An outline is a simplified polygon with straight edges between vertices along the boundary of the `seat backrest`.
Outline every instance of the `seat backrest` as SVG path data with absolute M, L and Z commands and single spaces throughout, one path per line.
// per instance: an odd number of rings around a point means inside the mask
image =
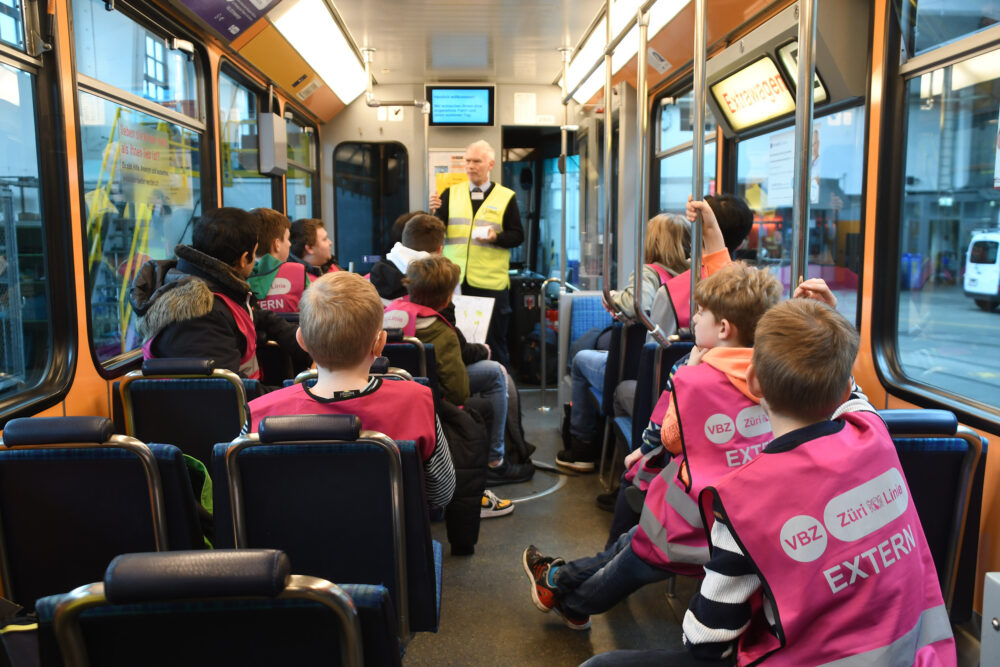
M 204 547 L 196 502 L 183 458 L 176 446 L 159 444 L 146 445 L 128 437 L 113 435 L 110 420 L 103 418 L 33 418 L 8 422 L 0 452 L 0 554 L 5 596 L 30 609 L 36 599 L 100 579 L 110 559 L 124 552 L 169 549 L 198 549 Z M 91 426 L 80 430 L 81 420 L 91 420 Z
M 206 466 L 210 465 L 212 448 L 215 443 L 231 440 L 239 435 L 246 420 L 247 388 L 243 381 L 231 371 L 211 368 L 199 371 L 195 364 L 204 363 L 196 360 L 157 359 L 145 361 L 142 370 L 128 373 L 121 381 L 120 386 L 127 434 L 147 442 L 168 442 L 177 446 L 185 453 L 203 462 Z M 166 362 L 179 362 L 171 368 Z M 186 366 L 178 363 L 187 362 Z
M 267 428 L 279 420 L 294 419 L 301 423 L 346 415 L 326 415 L 291 418 L 267 418 L 262 421 L 260 439 L 255 435 L 216 446 L 213 469 L 217 539 L 219 546 L 278 548 L 288 553 L 300 572 L 337 581 L 387 585 L 399 614 L 399 632 L 437 630 L 439 607 L 436 543 L 432 543 L 423 480 L 423 468 L 413 442 L 394 443 L 403 478 L 400 500 L 402 540 L 394 532 L 395 499 L 391 471 L 393 454 L 372 439 L 376 436 L 392 442 L 380 434 L 364 431 L 360 442 L 328 428 L 321 429 L 319 439 L 290 429 L 273 442 Z M 235 489 L 242 501 L 241 522 L 245 527 L 245 540 L 234 538 L 232 493 Z M 401 566 L 407 575 L 398 576 Z
M 666 384 L 671 369 L 682 357 L 690 352 L 693 347 L 692 343 L 676 342 L 665 348 L 661 348 L 657 343 L 646 343 L 642 347 L 633 406 L 632 431 L 632 447 L 640 447 L 643 432 L 647 426 L 653 410 Z
M 414 378 L 427 377 L 427 386 L 432 389 L 435 399 L 440 398 L 439 379 L 437 369 L 435 349 L 433 344 L 422 344 L 422 349 L 411 341 L 406 340 L 399 342 L 387 343 L 384 348 L 382 354 L 389 359 L 389 366 L 407 370 Z
M 601 410 L 603 415 L 612 415 L 614 411 L 614 395 L 616 387 L 624 380 L 636 379 L 639 369 L 640 357 L 646 334 L 646 329 L 642 324 L 614 322 L 610 339 L 607 362 L 605 369 Z
M 550 381 L 558 381 L 560 403 L 568 402 L 570 392 L 569 383 L 561 377 L 567 374 L 570 360 L 569 353 L 572 343 L 587 331 L 595 327 L 604 328 L 610 325 L 613 320 L 602 304 L 602 291 L 579 291 L 559 294 L 559 340 L 558 344 L 559 366 L 559 377 Z
M 267 664 L 328 665 L 362 665 L 366 656 L 362 649 L 361 602 L 377 613 L 377 590 L 360 590 L 357 602 L 342 588 L 322 579 L 291 574 L 288 558 L 282 552 L 266 550 L 182 552 L 163 554 L 131 553 L 113 560 L 102 582 L 38 602 L 41 664 L 57 664 L 55 658 L 66 657 L 66 664 L 119 665 L 168 665 L 191 664 L 234 665 Z M 393 664 L 390 636 L 386 647 L 375 649 L 388 664 Z
M 983 439 L 969 429 L 959 426 L 953 413 L 943 410 L 880 410 L 891 434 L 936 567 L 946 606 L 957 614 L 967 614 L 969 609 L 958 610 L 954 606 L 961 554 L 968 551 L 966 541 L 978 541 L 978 520 L 971 531 L 965 529 L 970 525 L 971 506 L 981 505 L 981 484 L 977 496 L 975 480 L 982 461 Z M 963 578 L 963 588 L 974 586 L 974 579 Z M 962 598 L 971 605 L 971 593 L 965 590 Z

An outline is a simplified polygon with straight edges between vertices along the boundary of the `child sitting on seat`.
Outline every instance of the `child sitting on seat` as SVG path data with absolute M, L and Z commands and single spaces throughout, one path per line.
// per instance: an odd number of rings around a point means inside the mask
M 853 325 L 831 307 L 805 299 L 793 299 L 770 310 L 760 321 L 746 383 L 767 414 L 775 437 L 752 462 L 719 479 L 703 492 L 700 505 L 710 533 L 711 551 L 701 592 L 695 595 L 683 620 L 684 641 L 690 650 L 688 655 L 628 652 L 629 664 L 715 664 L 724 659 L 740 664 L 800 665 L 805 664 L 956 665 L 956 650 L 935 567 L 894 446 L 882 420 L 866 400 L 840 404 L 851 392 L 851 370 L 860 340 Z M 586 664 L 618 664 L 617 656 L 608 653 Z
M 756 269 L 739 262 L 727 265 L 698 284 L 694 298 L 699 309 L 693 321 L 696 346 L 687 364 L 675 373 L 671 407 L 675 429 L 663 428 L 668 449 L 678 456 L 651 482 L 640 522 L 599 555 L 570 562 L 544 556 L 532 545 L 523 553 L 523 565 L 532 585 L 532 598 L 541 611 L 556 610 L 573 630 L 589 628 L 589 614 L 602 613 L 643 585 L 668 578 L 673 573 L 700 576 L 708 554 L 707 540 L 697 509 L 698 492 L 727 471 L 754 458 L 770 436 L 770 428 L 755 396 L 747 388 L 745 374 L 751 358 L 755 327 L 761 316 L 781 298 L 781 283 L 765 269 Z
M 383 308 L 375 288 L 361 276 L 344 271 L 324 275 L 315 281 L 303 295 L 300 307 L 299 344 L 312 355 L 317 367 L 318 379 L 312 388 L 301 382 L 250 401 L 251 431 L 256 432 L 261 419 L 273 415 L 324 414 L 353 414 L 359 417 L 364 429 L 379 431 L 396 440 L 413 440 L 423 463 L 427 500 L 430 506 L 442 508 L 449 504 L 455 489 L 455 473 L 448 446 L 435 413 L 431 391 L 418 383 L 369 377 L 369 370 L 374 359 L 379 356 L 387 337 L 382 328 Z
M 293 313 L 298 312 L 298 305 L 302 294 L 313 278 L 302 264 L 288 261 L 290 250 L 290 222 L 286 216 L 270 208 L 258 208 L 249 211 L 258 221 L 257 261 L 248 281 L 261 308 L 274 312 Z
M 471 393 L 480 394 L 489 401 L 491 407 L 489 467 L 487 481 L 493 484 L 524 482 L 532 477 L 535 467 L 530 463 L 516 463 L 505 459 L 504 433 L 508 409 L 507 382 L 506 372 L 500 363 L 484 359 L 465 366 L 459 336 L 455 327 L 442 312 L 450 305 L 452 295 L 460 280 L 460 268 L 443 256 L 432 256 L 410 262 L 404 282 L 409 292 L 408 296 L 395 300 L 386 307 L 386 314 L 401 310 L 407 313 L 408 319 L 404 331 L 409 335 L 414 335 L 424 343 L 434 345 L 441 391 L 445 399 L 458 406 L 465 405 Z
M 441 254 L 445 233 L 444 223 L 434 216 L 418 212 L 406 220 L 401 232 L 401 241 L 395 243 L 385 257 L 372 266 L 369 279 L 378 291 L 380 296 L 386 304 L 407 294 L 406 288 L 402 282 L 409 264 L 413 260 Z

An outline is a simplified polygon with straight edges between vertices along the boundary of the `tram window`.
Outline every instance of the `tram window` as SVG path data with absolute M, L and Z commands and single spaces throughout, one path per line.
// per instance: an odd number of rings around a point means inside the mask
M 19 49 L 24 49 L 25 45 L 21 2 L 17 0 L 0 0 L 0 41 Z
M 539 233 L 538 254 L 536 261 L 537 271 L 546 276 L 558 276 L 561 263 L 562 186 L 557 158 L 546 158 L 543 162 Z M 566 234 L 567 250 L 567 281 L 575 285 L 581 285 L 582 277 L 600 275 L 600 251 L 599 244 L 588 242 L 588 257 L 597 265 L 581 268 L 580 197 L 580 155 L 569 155 L 566 162 L 567 186 L 567 227 Z M 526 213 L 522 210 L 522 219 Z
M 312 127 L 307 127 L 293 120 L 286 121 L 288 144 L 288 170 L 286 174 L 286 208 L 289 219 L 314 218 L 314 189 L 316 184 L 314 131 Z
M 662 152 L 689 142 L 693 141 L 692 125 L 693 121 L 693 92 L 689 92 L 670 103 L 670 98 L 662 98 L 661 102 L 659 119 L 658 150 Z M 717 126 L 711 110 L 706 107 L 704 118 L 705 126 L 705 132 L 713 132 Z
M 1000 21 L 1000 7 L 995 0 L 964 0 L 960 2 L 945 2 L 941 0 L 895 0 L 896 8 L 904 34 L 906 52 L 912 56 L 929 50 L 935 47 L 996 24 Z
M 195 119 L 201 119 L 196 62 L 188 59 L 187 54 L 169 49 L 165 37 L 146 28 L 119 11 L 106 11 L 104 1 L 92 0 L 74 0 L 73 5 L 74 34 L 77 70 L 81 74 Z
M 808 260 L 808 277 L 822 277 L 838 296 L 838 309 L 852 321 L 856 320 L 858 273 L 861 257 L 861 211 L 863 187 L 864 107 L 855 107 L 814 119 L 813 125 Z M 745 259 L 770 268 L 780 277 L 787 292 L 790 280 L 793 228 L 794 128 L 787 128 L 738 142 L 737 153 L 737 194 L 747 200 L 754 213 L 754 226 L 746 249 L 738 252 Z
M 219 73 L 219 102 L 223 192 L 223 206 L 250 209 L 261 207 L 273 207 L 272 178 L 261 174 L 259 170 L 258 113 L 258 94 L 223 71 Z
M 657 205 L 659 211 L 683 213 L 688 196 L 692 194 L 693 152 L 693 93 L 689 92 L 676 99 L 662 98 L 660 106 L 657 163 L 659 175 L 659 191 Z M 716 145 L 713 133 L 710 138 L 706 137 L 703 166 L 703 192 L 713 195 L 716 191 Z M 716 125 L 713 114 L 706 108 L 704 119 L 706 133 L 714 132 Z
M 693 152 L 690 148 L 664 157 L 659 162 L 660 185 L 659 204 L 659 211 L 683 214 L 688 197 L 692 192 Z M 712 141 L 704 144 L 703 173 L 704 191 L 708 194 L 716 194 L 715 176 L 716 172 L 716 143 Z
M 0 153 L 0 399 L 25 391 L 40 383 L 49 365 L 53 334 L 50 315 L 49 272 L 43 225 L 43 194 L 39 177 L 34 78 L 27 72 L 0 63 L 0 135 L 4 148 Z
M 1000 316 L 996 312 L 1000 271 L 996 265 L 1000 220 L 1000 155 L 997 120 L 1000 113 L 1000 49 L 911 78 L 906 84 L 905 184 L 900 215 L 897 320 L 897 354 L 902 372 L 912 380 L 995 408 L 1000 406 L 1000 364 L 989 361 L 997 359 L 997 335 L 1000 331 Z
M 201 189 L 199 175 L 201 134 L 139 111 L 82 91 L 79 95 L 81 148 L 85 196 L 92 339 L 98 361 L 102 362 L 139 347 L 127 298 L 128 286 L 145 260 L 171 258 L 176 243 L 189 243 L 194 218 L 201 213 Z

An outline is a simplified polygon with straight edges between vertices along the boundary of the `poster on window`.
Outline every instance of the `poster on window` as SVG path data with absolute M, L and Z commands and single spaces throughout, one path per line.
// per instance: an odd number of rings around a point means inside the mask
M 998 130 L 996 142 L 996 152 L 994 176 L 994 189 L 1000 189 L 1000 118 L 998 118 Z

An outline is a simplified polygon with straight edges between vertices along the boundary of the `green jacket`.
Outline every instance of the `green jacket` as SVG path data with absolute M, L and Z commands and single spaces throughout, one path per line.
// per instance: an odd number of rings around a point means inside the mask
M 470 394 L 468 373 L 463 362 L 461 348 L 458 336 L 455 331 L 439 318 L 427 318 L 430 322 L 427 326 L 421 327 L 425 320 L 422 318 L 417 321 L 416 337 L 424 343 L 434 345 L 440 387 L 443 397 L 450 402 L 458 406 L 464 405 Z

